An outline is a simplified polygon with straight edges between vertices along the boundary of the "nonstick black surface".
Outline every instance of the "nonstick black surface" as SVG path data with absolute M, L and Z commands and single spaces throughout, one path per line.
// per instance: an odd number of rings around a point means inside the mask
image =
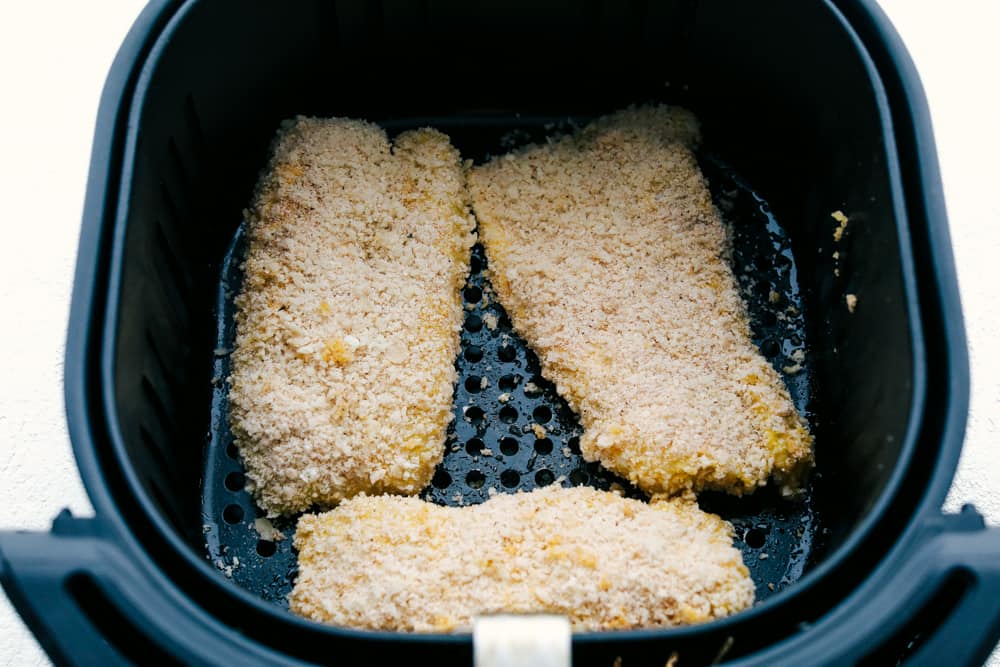
M 445 457 L 421 497 L 444 506 L 481 503 L 491 496 L 555 484 L 566 486 L 587 485 L 642 498 L 642 493 L 598 464 L 584 461 L 577 442 L 582 430 L 575 415 L 541 375 L 537 357 L 512 329 L 511 322 L 491 290 L 484 251 L 478 244 L 472 251 L 472 271 L 462 296 L 466 307 L 453 409 L 455 417 L 448 430 Z M 212 422 L 202 488 L 203 530 L 208 558 L 233 582 L 283 608 L 295 577 L 296 555 L 292 547 L 295 517 L 272 521 L 284 539 L 264 539 L 258 529 L 267 529 L 250 495 L 244 489 L 244 471 L 227 422 L 229 356 L 235 334 L 233 298 L 240 286 L 244 238 L 240 227 L 224 260 L 217 300 L 217 346 L 213 381 Z M 766 201 L 719 158 L 705 153 L 699 157 L 714 198 L 731 231 L 733 268 L 750 314 L 755 343 L 784 378 L 797 408 L 809 417 L 809 356 L 798 362 L 796 351 L 805 349 L 805 323 L 794 261 L 787 236 L 772 214 Z M 782 499 L 775 488 L 767 487 L 743 499 L 710 492 L 700 495 L 701 506 L 728 519 L 735 527 L 736 540 L 756 584 L 757 600 L 763 600 L 799 579 L 822 533 L 814 509 L 811 488 L 796 499 Z M 529 132 L 507 130 L 493 143 L 497 152 L 538 136 Z M 542 425 L 545 437 L 537 438 L 531 424 Z

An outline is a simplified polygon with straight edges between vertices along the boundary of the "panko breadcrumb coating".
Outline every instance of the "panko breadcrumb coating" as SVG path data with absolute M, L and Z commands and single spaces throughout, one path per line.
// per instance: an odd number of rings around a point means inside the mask
M 363 629 L 428 632 L 468 629 L 476 615 L 504 612 L 518 613 L 545 612 L 568 616 L 575 630 L 598 630 L 680 625 L 705 621 L 734 613 L 753 604 L 755 589 L 738 550 L 732 544 L 732 526 L 718 517 L 701 511 L 693 501 L 669 500 L 650 504 L 586 487 L 567 489 L 552 487 L 525 494 L 499 495 L 479 505 L 461 508 L 439 506 L 418 499 L 395 496 L 357 497 L 324 514 L 302 516 L 295 535 L 299 572 L 290 600 L 290 610 L 315 621 Z
M 391 145 L 384 131 L 373 124 L 353 120 L 301 118 L 283 124 L 273 146 L 273 154 L 246 218 L 248 244 L 242 292 L 237 298 L 236 337 L 230 381 L 230 423 L 257 501 L 270 515 L 303 511 L 314 505 L 328 507 L 361 492 L 415 493 L 425 486 L 442 458 L 446 427 L 450 420 L 462 312 L 460 290 L 468 273 L 474 223 L 467 206 L 460 156 L 444 134 L 428 129 L 405 132 Z
M 685 110 L 661 106 L 628 109 L 595 121 L 578 133 L 521 149 L 470 170 L 470 193 L 489 261 L 493 286 L 519 332 L 538 354 L 545 374 L 580 417 L 585 430 L 580 442 L 583 455 L 626 477 L 646 492 L 674 494 L 713 488 L 740 495 L 765 484 L 771 474 L 790 493 L 812 460 L 812 440 L 781 379 L 751 341 L 747 315 L 729 264 L 727 235 L 692 151 L 700 139 L 696 118 Z

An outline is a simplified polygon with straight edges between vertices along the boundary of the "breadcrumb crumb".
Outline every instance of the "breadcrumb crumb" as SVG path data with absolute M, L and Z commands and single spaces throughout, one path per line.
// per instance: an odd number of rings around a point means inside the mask
M 857 307 L 858 299 L 857 295 L 851 293 L 845 294 L 845 302 L 848 310 L 852 315 Z
M 833 231 L 833 237 L 835 242 L 839 242 L 841 240 L 848 223 L 848 218 L 842 211 L 838 210 L 831 213 L 831 217 L 838 223 L 838 227 Z
M 265 517 L 257 517 L 254 522 L 254 526 L 261 539 L 268 541 L 280 541 L 285 539 L 285 535 L 274 527 L 270 520 Z

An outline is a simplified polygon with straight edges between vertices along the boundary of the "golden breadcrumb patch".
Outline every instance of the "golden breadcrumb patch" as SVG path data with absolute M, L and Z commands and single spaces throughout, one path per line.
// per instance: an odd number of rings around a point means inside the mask
M 295 537 L 300 571 L 289 601 L 292 612 L 320 622 L 363 629 L 428 632 L 468 629 L 476 615 L 503 612 L 523 613 L 542 612 L 568 616 L 576 631 L 683 625 L 722 617 L 749 607 L 754 601 L 754 586 L 733 542 L 732 526 L 718 517 L 701 511 L 695 503 L 676 499 L 649 504 L 585 487 L 567 489 L 552 487 L 525 494 L 499 495 L 479 505 L 461 508 L 437 506 L 415 498 L 393 496 L 357 497 L 324 514 L 302 516 Z
M 474 224 L 467 205 L 460 156 L 444 134 L 428 129 L 406 132 L 390 143 L 383 129 L 355 120 L 299 118 L 284 123 L 275 140 L 269 167 L 262 176 L 246 220 L 248 244 L 242 292 L 237 298 L 237 330 L 230 383 L 230 423 L 258 503 L 272 516 L 337 503 L 360 492 L 416 493 L 426 485 L 441 458 L 451 407 L 462 312 L 460 290 L 467 276 Z
M 773 474 L 790 493 L 812 460 L 812 439 L 779 376 L 751 342 L 747 313 L 728 262 L 727 234 L 692 151 L 699 134 L 695 117 L 685 110 L 661 106 L 632 108 L 598 120 L 577 133 L 510 153 L 470 170 L 468 181 L 480 233 L 489 258 L 493 286 L 518 331 L 538 354 L 545 374 L 582 419 L 581 451 L 588 460 L 597 460 L 650 493 L 673 493 L 710 488 L 742 494 L 765 484 Z

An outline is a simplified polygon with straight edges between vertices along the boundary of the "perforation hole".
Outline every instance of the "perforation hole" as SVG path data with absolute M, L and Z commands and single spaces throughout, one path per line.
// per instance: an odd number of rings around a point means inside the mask
M 520 482 L 520 473 L 509 469 L 502 472 L 500 476 L 500 480 L 503 485 L 508 488 L 515 488 Z
M 480 470 L 471 470 L 466 476 L 466 483 L 469 488 L 476 489 L 482 488 L 485 482 L 485 476 Z
M 518 420 L 518 411 L 513 406 L 507 405 L 500 410 L 498 414 L 500 420 L 505 423 L 510 424 Z
M 546 469 L 543 469 L 536 472 L 535 477 L 535 481 L 538 486 L 542 487 L 550 485 L 554 480 L 554 474 L 550 471 Z
M 510 346 L 502 346 L 498 351 L 497 355 L 499 360 L 503 362 L 510 362 L 515 360 L 516 356 L 516 351 L 514 347 Z
M 233 441 L 227 445 L 226 450 L 226 454 L 229 458 L 234 460 L 238 460 L 239 456 L 238 448 Z
M 241 522 L 244 516 L 244 511 L 242 507 L 235 504 L 227 505 L 223 512 L 223 520 L 227 523 L 232 525 Z
M 548 438 L 542 438 L 535 441 L 534 448 L 537 453 L 541 455 L 546 455 L 551 453 L 553 449 L 553 442 Z
M 273 541 L 267 540 L 259 540 L 256 545 L 256 551 L 261 557 L 268 558 L 272 556 L 276 553 L 277 547 Z
M 564 405 L 559 406 L 557 410 L 560 419 L 569 422 L 573 422 L 577 421 L 576 416 L 568 405 L 562 404 Z
M 438 469 L 435 473 L 432 479 L 432 484 L 435 488 L 442 489 L 448 488 L 452 482 L 452 477 L 448 472 L 442 469 Z
M 482 290 L 476 286 L 467 286 L 463 292 L 463 296 L 466 302 L 472 304 L 476 304 L 480 302 L 482 298 Z
M 483 324 L 482 319 L 477 315 L 471 314 L 466 319 L 464 325 L 465 329 L 470 332 L 473 333 L 480 331 Z
M 756 549 L 763 547 L 766 541 L 766 535 L 765 531 L 759 528 L 752 528 L 745 533 L 744 540 L 749 547 Z
M 589 481 L 590 477 L 586 471 L 578 469 L 574 469 L 569 475 L 569 480 L 574 486 L 585 485 Z
M 502 454 L 506 456 L 512 456 L 518 453 L 519 448 L 519 444 L 517 440 L 511 437 L 505 437 L 500 440 L 500 449 Z
M 483 378 L 476 375 L 470 375 L 465 379 L 464 384 L 466 391 L 470 393 L 479 393 L 482 389 Z
M 234 492 L 242 491 L 245 485 L 245 479 L 243 473 L 239 472 L 232 472 L 227 475 L 224 480 L 224 484 L 227 489 Z
M 464 416 L 474 425 L 481 425 L 485 417 L 485 414 L 483 410 L 477 406 L 472 406 L 465 410 Z
M 543 424 L 549 422 L 553 416 L 550 408 L 544 405 L 535 407 L 532 414 L 536 423 Z
M 481 454 L 484 447 L 484 442 L 479 438 L 470 438 L 466 444 L 466 450 L 469 455 L 477 456 Z
M 474 345 L 469 345 L 464 352 L 464 358 L 468 361 L 474 363 L 481 361 L 484 355 L 483 349 L 481 347 Z
M 501 377 L 498 382 L 498 386 L 501 391 L 509 392 L 515 389 L 519 381 L 520 377 L 513 374 L 509 374 Z

